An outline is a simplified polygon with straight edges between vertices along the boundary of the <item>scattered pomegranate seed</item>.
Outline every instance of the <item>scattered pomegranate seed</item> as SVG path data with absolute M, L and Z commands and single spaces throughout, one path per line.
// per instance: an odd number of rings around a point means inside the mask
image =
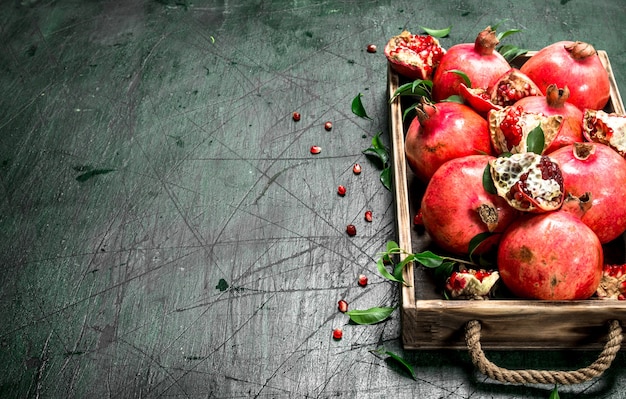
M 346 231 L 349 236 L 355 236 L 356 234 L 356 227 L 353 225 L 351 224 L 346 227 Z
M 338 301 L 338 308 L 340 312 L 344 313 L 348 311 L 348 304 L 344 299 Z
M 301 114 L 298 112 L 293 112 L 292 116 L 293 120 L 297 122 L 298 120 L 299 122 L 301 118 Z
M 358 279 L 358 282 L 359 286 L 363 287 L 367 286 L 368 282 L 368 280 L 367 276 L 361 274 Z
M 372 211 L 368 210 L 369 211 L 366 211 L 364 215 L 364 219 L 368 222 L 372 222 Z
M 353 167 L 353 173 L 357 175 L 361 173 L 362 169 L 360 164 L 356 163 Z
M 339 185 L 337 191 L 337 192 L 340 196 L 344 196 L 346 193 L 346 187 L 342 185 Z
M 338 328 L 335 328 L 332 333 L 333 339 L 338 340 L 339 340 L 342 338 L 343 334 L 342 329 Z
M 369 44 L 367 47 L 367 52 L 370 53 L 376 53 L 377 49 L 377 46 L 374 44 Z
M 416 225 L 423 225 L 423 217 L 421 211 L 418 211 L 414 216 L 413 220 L 413 224 Z
M 324 124 L 324 126 L 325 130 L 330 131 L 331 131 L 333 126 L 332 127 L 332 122 L 328 121 Z
M 310 148 L 311 155 L 312 154 L 319 154 L 321 151 L 321 147 L 315 145 Z

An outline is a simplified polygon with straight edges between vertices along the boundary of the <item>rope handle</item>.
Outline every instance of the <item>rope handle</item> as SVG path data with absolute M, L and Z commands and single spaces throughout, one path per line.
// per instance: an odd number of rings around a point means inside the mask
M 465 333 L 466 344 L 473 363 L 481 373 L 496 381 L 518 384 L 556 384 L 563 385 L 576 384 L 588 381 L 603 374 L 611 365 L 620 349 L 622 340 L 622 328 L 618 320 L 609 321 L 609 330 L 606 343 L 601 353 L 593 363 L 586 367 L 571 371 L 531 370 L 511 370 L 497 366 L 486 357 L 482 349 L 480 341 L 481 333 L 481 325 L 479 320 L 472 320 L 467 323 Z

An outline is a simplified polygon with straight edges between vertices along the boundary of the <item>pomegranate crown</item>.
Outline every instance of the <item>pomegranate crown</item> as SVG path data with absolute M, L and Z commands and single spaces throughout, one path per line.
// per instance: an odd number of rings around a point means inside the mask
M 492 54 L 496 47 L 499 43 L 499 39 L 497 38 L 496 31 L 491 28 L 491 26 L 487 26 L 484 30 L 479 33 L 475 41 L 474 47 L 475 51 L 483 55 L 488 55 Z

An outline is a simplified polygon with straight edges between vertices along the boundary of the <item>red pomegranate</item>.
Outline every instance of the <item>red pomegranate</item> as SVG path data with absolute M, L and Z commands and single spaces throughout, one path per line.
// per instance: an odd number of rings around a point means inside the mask
M 547 46 L 540 50 L 521 66 L 520 70 L 532 79 L 545 95 L 549 85 L 554 84 L 561 88 L 567 86 L 570 91 L 569 102 L 575 105 L 580 109 L 602 109 L 607 103 L 610 96 L 610 85 L 608 73 L 592 45 L 578 41 L 560 41 Z
M 412 34 L 408 31 L 404 31 L 399 35 L 395 36 L 390 39 L 386 45 L 384 51 L 387 58 L 393 69 L 401 75 L 413 80 L 419 79 L 428 80 L 432 79 L 433 72 L 437 67 L 445 51 L 440 45 L 437 39 L 429 35 L 416 35 Z
M 606 243 L 615 239 L 626 231 L 626 183 L 626 160 L 608 146 L 597 143 L 578 143 L 567 146 L 555 151 L 549 155 L 552 160 L 559 164 L 563 178 L 564 191 L 567 195 L 580 196 L 588 192 L 591 196 L 592 206 L 582 217 L 582 221 L 594 231 L 602 243 Z
M 515 105 L 520 107 L 527 112 L 540 113 L 547 116 L 555 116 L 559 115 L 563 117 L 561 128 L 556 136 L 544 151 L 547 154 L 563 146 L 583 141 L 583 112 L 577 107 L 567 102 L 570 94 L 568 87 L 560 89 L 553 83 L 547 87 L 545 96 L 535 96 L 525 97 L 516 102 Z
M 467 106 L 453 102 L 445 102 L 434 104 L 428 104 L 423 101 L 416 109 L 417 115 L 409 126 L 405 140 L 406 159 L 413 172 L 423 181 L 428 181 L 435 171 L 446 161 L 463 156 L 483 153 L 488 154 L 493 154 L 487 121 Z
M 452 71 L 462 71 L 469 79 L 472 88 L 476 89 L 480 88 L 485 89 L 492 87 L 495 82 L 511 68 L 505 58 L 495 49 L 499 42 L 495 31 L 488 27 L 479 33 L 474 43 L 463 43 L 454 45 L 447 50 L 434 74 L 432 81 L 433 82 L 432 99 L 437 102 L 443 101 L 452 95 L 460 95 L 459 86 L 465 81 L 462 77 Z
M 601 280 L 603 267 L 603 248 L 596 234 L 573 213 L 566 210 L 557 211 L 533 215 L 529 214 L 523 216 L 510 225 L 503 235 L 498 246 L 497 262 L 502 282 L 515 295 L 522 298 L 549 300 L 564 300 L 587 299 L 595 293 Z
M 483 175 L 488 162 L 495 157 L 487 155 L 472 155 L 453 159 L 443 164 L 433 175 L 427 186 L 421 201 L 421 220 L 426 230 L 434 243 L 442 249 L 455 254 L 467 255 L 469 251 L 469 244 L 472 239 L 479 234 L 489 232 L 502 232 L 518 216 L 518 212 L 508 205 L 504 199 L 495 194 L 488 193 L 483 186 Z M 475 253 L 484 252 L 496 244 L 500 235 L 493 235 L 489 242 L 481 246 L 481 250 Z

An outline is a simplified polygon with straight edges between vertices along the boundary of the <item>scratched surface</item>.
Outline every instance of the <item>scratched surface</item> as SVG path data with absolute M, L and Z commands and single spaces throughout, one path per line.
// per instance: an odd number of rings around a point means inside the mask
M 450 37 L 441 40 L 444 46 L 470 41 L 486 26 L 506 19 L 505 28 L 522 28 L 525 32 L 510 37 L 511 44 L 536 49 L 558 40 L 581 39 L 609 52 L 620 88 L 626 91 L 625 9 L 621 1 L 437 1 L 289 1 L 129 1 L 12 1 L 0 5 L 0 398 L 240 398 L 414 397 L 423 398 L 548 398 L 552 386 L 504 386 L 478 375 L 464 351 L 404 352 L 400 346 L 398 313 L 377 326 L 353 326 L 336 308 L 337 300 L 346 298 L 352 309 L 399 305 L 398 287 L 382 279 L 376 271 L 375 256 L 395 234 L 393 197 L 378 180 L 379 169 L 361 153 L 379 131 L 387 142 L 386 65 L 382 49 L 386 40 L 404 28 L 454 26 Z M 493 361 L 511 368 L 580 368 L 595 359 L 595 352 L 492 352 Z M 626 357 L 621 353 L 603 379 L 560 390 L 561 397 L 607 398 L 624 397 Z M 416 372 L 413 380 L 405 369 L 375 351 L 382 349 L 402 355 Z M 358 92 L 371 120 L 355 116 L 349 106 Z M 364 289 L 355 284 L 358 274 L 367 274 L 371 283 Z M 338 326 L 345 330 L 342 341 L 332 340 L 331 331 Z M 355 223 L 358 235 L 348 238 L 344 227 Z M 363 222 L 363 211 L 373 210 L 373 223 Z M 339 183 L 348 187 L 345 198 L 335 194 Z M 364 51 L 370 42 L 379 46 L 376 55 Z M 352 164 L 361 163 L 364 173 L 353 175 Z M 323 148 L 318 156 L 308 153 L 313 144 Z M 335 125 L 330 133 L 322 127 L 327 119 Z M 299 123 L 291 119 L 293 110 L 303 114 Z

